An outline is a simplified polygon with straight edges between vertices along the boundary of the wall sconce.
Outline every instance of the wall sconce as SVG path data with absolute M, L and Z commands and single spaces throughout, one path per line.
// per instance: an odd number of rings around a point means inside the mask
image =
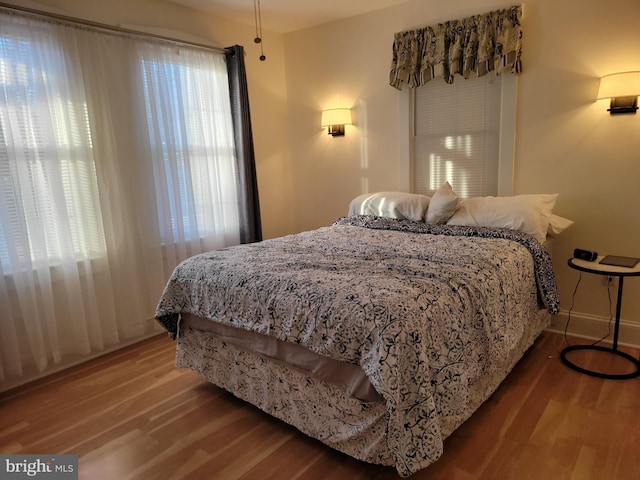
M 344 125 L 352 125 L 351 110 L 347 108 L 337 108 L 322 111 L 321 124 L 322 127 L 328 127 L 328 134 L 334 136 L 344 136 Z
M 637 100 L 640 93 L 640 71 L 633 71 L 607 75 L 601 78 L 598 92 L 597 99 L 602 99 L 611 98 L 609 110 L 610 114 L 627 113 L 631 113 L 635 114 L 638 109 Z

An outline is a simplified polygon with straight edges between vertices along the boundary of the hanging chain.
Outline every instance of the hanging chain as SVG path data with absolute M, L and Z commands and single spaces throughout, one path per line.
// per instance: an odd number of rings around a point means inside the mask
M 260 0 L 254 0 L 254 15 L 256 31 L 256 36 L 253 41 L 257 44 L 260 44 L 261 54 L 259 58 L 261 62 L 262 61 L 266 60 L 266 56 L 264 54 L 262 39 L 262 28 L 261 13 Z

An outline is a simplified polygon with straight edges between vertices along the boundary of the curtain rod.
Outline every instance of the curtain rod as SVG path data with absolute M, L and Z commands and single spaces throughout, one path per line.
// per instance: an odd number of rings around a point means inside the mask
M 158 39 L 178 44 L 213 50 L 222 53 L 228 53 L 229 49 L 184 40 L 180 40 L 162 35 L 138 31 L 121 27 L 92 21 L 55 13 L 49 12 L 45 12 L 25 7 L 8 4 L 0 2 L 0 9 L 4 9 L 18 11 L 38 16 L 47 17 L 62 21 L 79 24 L 95 28 L 121 33 L 137 35 Z

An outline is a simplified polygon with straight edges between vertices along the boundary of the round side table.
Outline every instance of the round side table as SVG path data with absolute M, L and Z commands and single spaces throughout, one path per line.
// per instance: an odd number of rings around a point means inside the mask
M 576 345 L 567 347 L 562 350 L 560 355 L 562 362 L 571 368 L 577 371 L 591 376 L 608 379 L 628 379 L 640 376 L 640 360 L 618 349 L 618 342 L 623 286 L 624 277 L 640 276 L 640 263 L 633 267 L 626 267 L 607 265 L 599 263 L 604 257 L 600 256 L 594 261 L 590 261 L 574 258 L 568 260 L 569 267 L 577 270 L 599 275 L 618 277 L 618 286 L 615 319 L 614 336 L 613 347 L 608 347 L 597 345 Z M 633 364 L 635 371 L 623 374 L 610 374 L 591 370 L 578 366 L 567 358 L 567 353 L 578 350 L 593 350 L 605 352 L 616 355 L 627 360 Z

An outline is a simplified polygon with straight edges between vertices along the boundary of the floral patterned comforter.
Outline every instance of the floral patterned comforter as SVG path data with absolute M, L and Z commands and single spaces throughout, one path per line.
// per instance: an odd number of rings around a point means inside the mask
M 442 453 L 442 440 L 470 416 L 491 392 L 482 391 L 487 378 L 506 375 L 503 363 L 519 340 L 531 311 L 543 304 L 553 315 L 560 309 L 550 257 L 545 249 L 531 236 L 510 230 L 434 225 L 377 217 L 359 216 L 342 218 L 330 226 L 312 231 L 206 253 L 188 259 L 177 267 L 168 282 L 155 314 L 158 321 L 175 337 L 180 312 L 184 312 L 303 345 L 319 354 L 361 366 L 378 392 L 383 396 L 389 416 L 387 442 L 396 459 L 396 467 L 401 475 L 408 475 L 433 462 Z

